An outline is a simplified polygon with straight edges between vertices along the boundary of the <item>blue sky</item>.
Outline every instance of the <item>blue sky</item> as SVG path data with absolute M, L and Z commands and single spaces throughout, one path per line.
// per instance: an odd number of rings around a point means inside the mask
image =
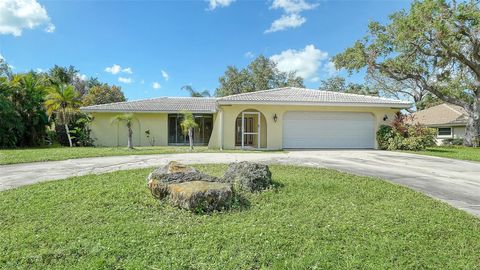
M 263 1 L 221 0 L 201 1 L 82 1 L 2 0 L 0 4 L 0 55 L 18 72 L 34 69 L 47 69 L 56 64 L 64 66 L 74 65 L 83 75 L 97 77 L 102 81 L 121 86 L 129 100 L 163 96 L 183 96 L 188 95 L 180 87 L 188 84 L 199 90 L 209 89 L 212 93 L 218 85 L 218 77 L 222 75 L 228 65 L 243 67 L 260 54 L 270 57 L 284 70 L 294 69 L 305 78 L 306 87 L 318 88 L 320 80 L 335 74 L 329 65 L 329 58 L 345 49 L 365 34 L 368 24 L 371 20 L 384 21 L 393 12 L 409 6 L 410 1 L 333 1 L 281 0 Z M 363 75 L 356 75 L 349 79 L 353 81 L 363 81 Z

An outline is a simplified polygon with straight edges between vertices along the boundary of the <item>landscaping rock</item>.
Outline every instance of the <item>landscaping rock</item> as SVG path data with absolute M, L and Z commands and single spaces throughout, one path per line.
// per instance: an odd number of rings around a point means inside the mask
M 271 179 L 271 173 L 267 165 L 255 163 L 247 162 L 240 162 L 236 163 L 231 163 L 226 171 L 222 180 L 224 182 L 233 184 L 234 188 L 250 192 L 260 191 L 270 186 L 272 182 Z
M 172 205 L 195 212 L 206 212 L 228 208 L 232 201 L 233 195 L 232 184 L 224 183 L 201 181 L 190 181 L 192 182 L 187 182 L 171 184 L 168 186 L 169 192 L 168 199 Z
M 159 199 L 162 199 L 169 195 L 169 191 L 168 186 L 171 184 L 175 184 L 194 181 L 215 182 L 220 182 L 219 178 L 202 173 L 193 168 L 177 162 L 173 161 L 168 164 L 153 171 L 147 178 L 149 188 L 153 196 Z

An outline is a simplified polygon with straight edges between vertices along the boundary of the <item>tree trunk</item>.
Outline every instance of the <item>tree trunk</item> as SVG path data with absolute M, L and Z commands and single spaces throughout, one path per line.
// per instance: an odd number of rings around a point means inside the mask
M 466 146 L 475 147 L 479 147 L 480 143 L 480 97 L 477 97 L 474 101 L 473 106 L 473 110 L 468 112 L 468 116 L 465 136 L 464 141 L 464 145 Z
M 189 142 L 190 146 L 190 150 L 193 150 L 194 149 L 193 140 L 193 128 L 189 128 L 188 130 Z
M 128 131 L 128 140 L 127 145 L 129 149 L 133 149 L 133 145 L 132 141 L 133 141 L 132 139 L 133 133 L 132 129 L 130 125 L 127 125 Z
M 68 124 L 63 125 L 65 126 L 65 129 L 67 137 L 69 142 L 69 146 L 72 147 L 73 147 L 72 141 L 71 139 L 70 132 L 68 126 Z

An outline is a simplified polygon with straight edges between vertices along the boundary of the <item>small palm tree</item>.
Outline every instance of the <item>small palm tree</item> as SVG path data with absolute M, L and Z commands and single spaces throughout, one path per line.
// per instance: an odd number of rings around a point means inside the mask
M 183 112 L 183 119 L 180 125 L 181 125 L 182 130 L 184 135 L 187 135 L 188 133 L 189 140 L 190 150 L 193 150 L 194 146 L 193 145 L 193 130 L 198 127 L 198 125 L 195 121 L 192 113 L 187 111 L 185 112 Z
M 78 109 L 80 102 L 78 93 L 73 86 L 61 83 L 54 83 L 49 87 L 47 89 L 47 94 L 45 100 L 45 104 L 49 117 L 55 114 L 55 119 L 59 124 L 64 125 L 68 139 L 70 147 L 73 146 L 68 125 L 72 119 L 72 117 Z
M 133 142 L 132 138 L 133 136 L 133 132 L 132 128 L 133 122 L 135 118 L 133 114 L 130 113 L 124 114 L 117 115 L 111 119 L 112 123 L 118 123 L 120 122 L 125 123 L 126 126 L 128 130 L 128 141 L 127 145 L 129 149 L 133 149 Z
M 187 91 L 190 95 L 192 97 L 210 97 L 211 95 L 209 91 L 207 90 L 202 91 L 202 92 L 194 90 L 192 86 L 188 85 L 184 85 L 186 86 L 181 87 L 181 89 Z

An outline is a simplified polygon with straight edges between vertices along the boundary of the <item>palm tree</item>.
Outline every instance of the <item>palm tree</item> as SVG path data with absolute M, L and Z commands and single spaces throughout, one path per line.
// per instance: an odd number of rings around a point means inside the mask
M 205 90 L 201 92 L 194 90 L 192 86 L 188 85 L 186 85 L 181 88 L 181 89 L 186 91 L 189 92 L 190 96 L 193 97 L 210 97 L 211 95 L 209 91 L 207 90 Z
M 47 95 L 45 99 L 45 104 L 49 117 L 55 116 L 55 120 L 60 124 L 64 125 L 68 139 L 70 147 L 73 146 L 68 125 L 72 119 L 72 117 L 77 110 L 80 103 L 79 97 L 78 93 L 73 86 L 61 83 L 54 83 L 49 87 L 47 89 Z
M 183 119 L 180 125 L 181 125 L 182 130 L 184 135 L 187 135 L 188 133 L 190 148 L 190 150 L 193 150 L 193 130 L 198 127 L 198 125 L 195 121 L 193 116 L 191 112 L 186 111 L 184 112 L 183 113 Z
M 128 130 L 128 141 L 127 145 L 129 149 L 133 149 L 133 142 L 132 138 L 133 134 L 132 125 L 135 118 L 133 114 L 129 113 L 125 114 L 123 114 L 117 115 L 111 119 L 112 123 L 116 122 L 118 123 L 120 122 L 125 123 L 126 126 Z

